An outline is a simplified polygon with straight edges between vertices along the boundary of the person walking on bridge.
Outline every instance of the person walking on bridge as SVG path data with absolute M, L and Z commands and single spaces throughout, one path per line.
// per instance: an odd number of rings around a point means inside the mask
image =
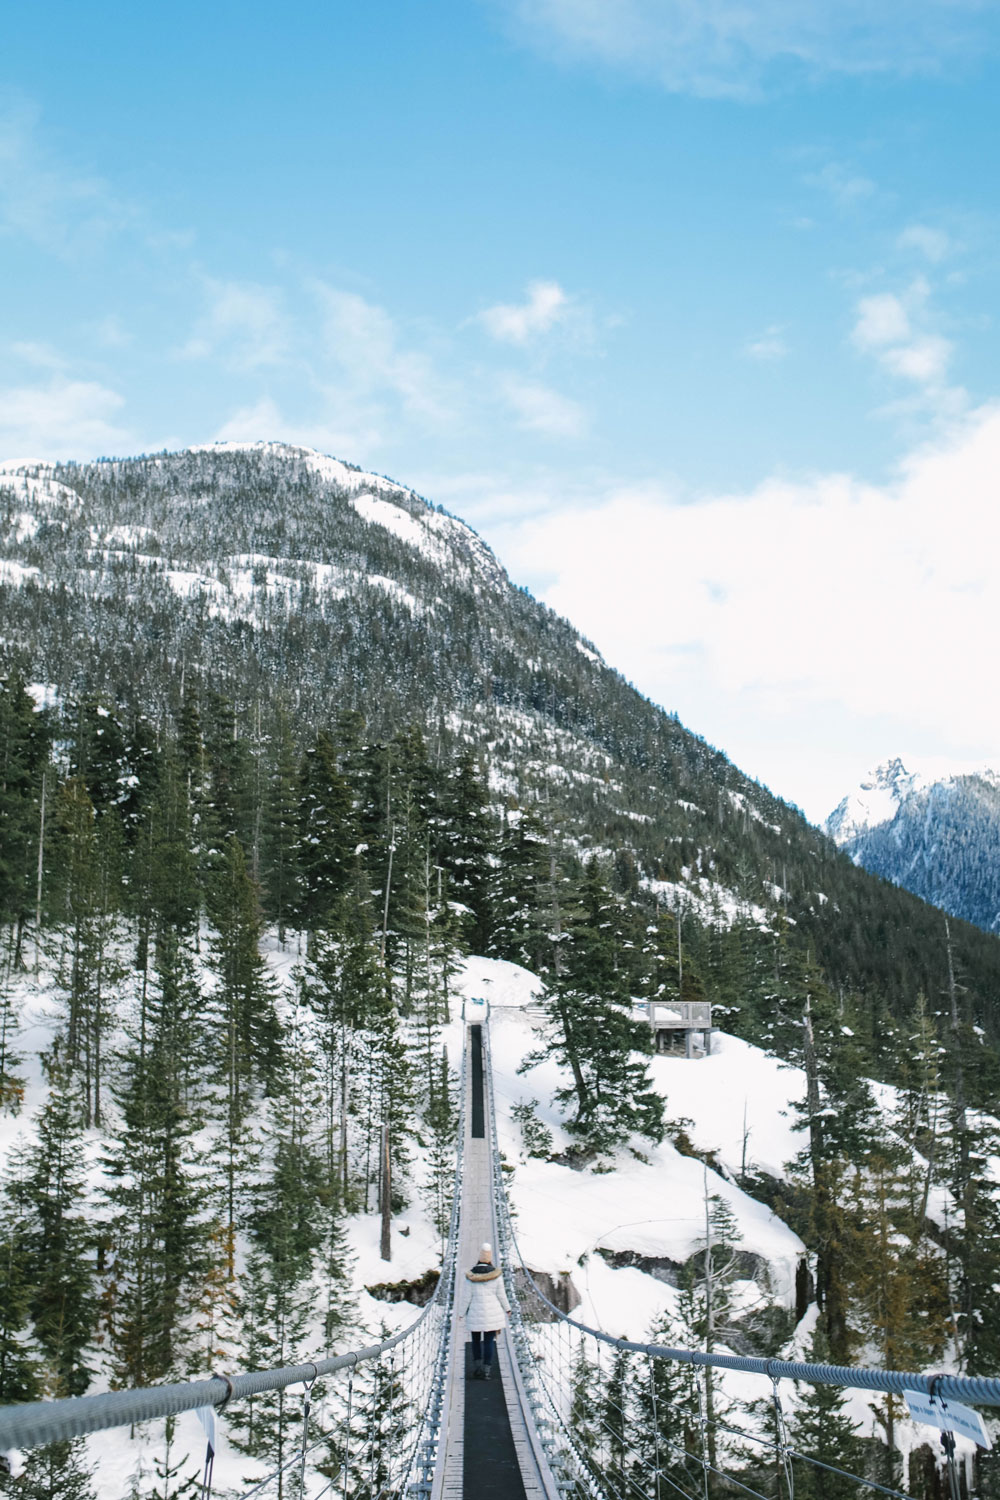
M 469 1285 L 463 1314 L 471 1331 L 473 1356 L 473 1379 L 490 1379 L 497 1333 L 506 1325 L 506 1315 L 511 1311 L 503 1283 L 501 1269 L 493 1264 L 493 1250 L 491 1244 L 485 1242 L 480 1248 L 478 1263 L 465 1275 Z

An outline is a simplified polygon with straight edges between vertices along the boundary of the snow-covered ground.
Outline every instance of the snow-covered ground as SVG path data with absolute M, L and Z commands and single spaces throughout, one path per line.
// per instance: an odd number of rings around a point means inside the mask
M 796 1268 L 806 1248 L 788 1226 L 738 1187 L 734 1179 L 745 1165 L 782 1178 L 804 1141 L 794 1129 L 794 1104 L 806 1091 L 802 1074 L 745 1042 L 717 1032 L 710 1057 L 697 1060 L 658 1056 L 651 1060 L 652 1081 L 665 1097 L 667 1119 L 682 1127 L 695 1148 L 719 1161 L 720 1172 L 677 1150 L 668 1138 L 659 1147 L 636 1141 L 596 1172 L 527 1156 L 513 1105 L 532 1102 L 560 1154 L 570 1142 L 551 1096 L 563 1080 L 555 1064 L 547 1060 L 520 1074 L 519 1067 L 539 1041 L 541 982 L 516 964 L 472 956 L 458 974 L 446 1042 L 456 1069 L 463 1041 L 462 1000 L 488 998 L 499 1139 L 511 1172 L 510 1189 L 520 1250 L 533 1271 L 569 1275 L 582 1301 L 574 1316 L 615 1335 L 644 1339 L 663 1312 L 677 1313 L 679 1291 L 636 1265 L 613 1265 L 600 1252 L 679 1266 L 703 1245 L 706 1194 L 721 1197 L 732 1213 L 739 1245 L 766 1265 L 773 1301 L 794 1307 Z M 438 1265 L 441 1243 L 415 1191 L 409 1207 L 393 1221 L 391 1262 L 379 1257 L 379 1219 L 374 1212 L 351 1219 L 348 1233 L 360 1326 L 368 1334 L 404 1328 L 418 1316 L 413 1306 L 374 1299 L 363 1288 L 380 1282 L 416 1279 Z M 0 1162 L 33 1136 L 32 1121 L 45 1095 L 39 1059 L 60 1019 L 58 997 L 44 964 L 40 976 L 24 975 L 20 988 L 26 1100 L 20 1117 L 0 1116 Z M 86 1442 L 98 1500 L 118 1500 L 129 1493 L 138 1470 L 162 1452 L 162 1423 L 132 1437 L 122 1430 L 94 1435 Z M 271 936 L 264 945 L 269 967 L 286 995 L 292 988 L 300 951 L 291 940 L 284 948 Z M 262 1471 L 229 1446 L 223 1434 L 216 1462 L 217 1487 L 238 1486 L 241 1476 Z M 174 1457 L 189 1453 L 192 1473 L 204 1448 L 203 1434 L 193 1413 L 179 1419 Z M 734 1398 L 761 1396 L 759 1378 L 726 1375 L 724 1383 Z M 759 1284 L 746 1280 L 733 1287 L 736 1314 L 761 1301 Z M 852 1396 L 852 1412 L 866 1433 L 874 1430 L 869 1398 Z M 802 1355 L 813 1327 L 814 1311 L 801 1324 L 786 1352 Z M 99 1137 L 91 1133 L 91 1183 L 99 1186 Z M 889 1113 L 895 1104 L 894 1091 L 879 1088 L 880 1104 Z M 911 1429 L 912 1442 L 926 1441 L 924 1430 Z M 418 1149 L 415 1172 L 423 1172 Z

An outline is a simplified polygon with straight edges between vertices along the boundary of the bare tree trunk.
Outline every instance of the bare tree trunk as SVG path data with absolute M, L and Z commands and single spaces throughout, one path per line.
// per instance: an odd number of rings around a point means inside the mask
M 388 1124 L 383 1124 L 382 1131 L 381 1233 L 380 1242 L 380 1256 L 385 1261 L 391 1261 L 391 1163 L 389 1129 Z

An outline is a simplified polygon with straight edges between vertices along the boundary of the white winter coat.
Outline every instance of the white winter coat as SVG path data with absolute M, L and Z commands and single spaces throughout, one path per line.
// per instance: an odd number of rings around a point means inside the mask
M 469 1328 L 478 1332 L 499 1330 L 506 1326 L 506 1314 L 511 1311 L 503 1284 L 502 1273 L 499 1268 L 480 1263 L 466 1274 L 468 1285 L 464 1313 Z

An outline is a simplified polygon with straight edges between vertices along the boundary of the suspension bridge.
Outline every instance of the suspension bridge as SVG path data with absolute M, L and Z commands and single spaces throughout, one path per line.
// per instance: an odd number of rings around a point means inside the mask
M 631 1342 L 583 1324 L 552 1303 L 520 1256 L 506 1189 L 493 1106 L 487 1006 L 473 1003 L 465 1025 L 453 1208 L 441 1273 L 432 1300 L 406 1329 L 378 1343 L 300 1365 L 156 1387 L 0 1408 L 0 1454 L 11 1454 L 96 1431 L 196 1411 L 207 1434 L 201 1500 L 212 1497 L 217 1417 L 239 1404 L 277 1397 L 296 1420 L 273 1469 L 246 1482 L 239 1495 L 308 1500 L 523 1500 L 706 1500 L 725 1494 L 794 1500 L 796 1474 L 805 1471 L 859 1492 L 913 1500 L 906 1490 L 795 1450 L 789 1436 L 786 1403 L 790 1382 L 882 1393 L 924 1395 L 940 1408 L 948 1401 L 1000 1408 L 1000 1380 L 823 1365 Z M 473 1265 L 484 1240 L 496 1246 L 511 1309 L 508 1331 L 497 1341 L 498 1380 L 470 1382 L 468 1332 L 459 1314 L 463 1268 Z M 736 1370 L 760 1377 L 763 1420 L 755 1431 L 733 1426 L 708 1395 L 713 1370 Z M 664 1407 L 662 1374 L 686 1369 L 696 1395 L 694 1420 L 679 1425 Z M 943 1481 L 952 1500 L 967 1495 L 952 1435 L 943 1432 Z M 748 1467 L 745 1455 L 757 1445 L 758 1462 Z

